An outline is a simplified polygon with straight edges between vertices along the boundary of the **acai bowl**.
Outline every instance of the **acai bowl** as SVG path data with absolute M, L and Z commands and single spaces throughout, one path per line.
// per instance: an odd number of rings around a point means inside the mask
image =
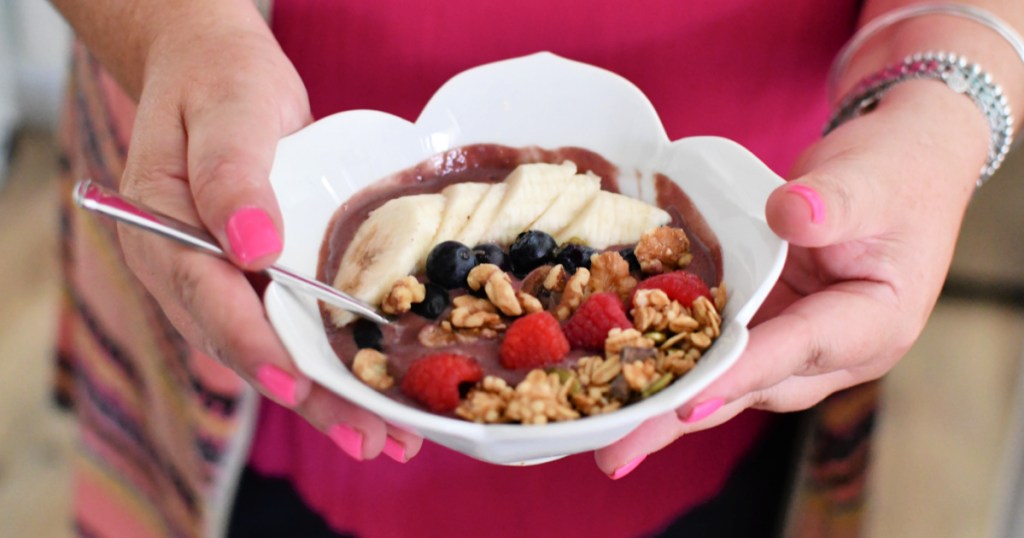
M 478 67 L 454 77 L 434 95 L 415 124 L 377 111 L 351 111 L 328 117 L 280 141 L 270 177 L 284 215 L 285 247 L 280 261 L 306 274 L 328 279 L 322 252 L 339 210 L 362 194 L 430 162 L 487 152 L 486 148 L 506 148 L 521 162 L 573 166 L 573 171 L 613 180 L 616 193 L 652 207 L 669 180 L 697 210 L 717 248 L 716 266 L 702 272 L 725 289 L 715 342 L 703 351 L 698 362 L 663 388 L 611 411 L 543 424 L 474 422 L 450 413 L 439 413 L 369 386 L 354 375 L 329 339 L 330 318 L 315 301 L 271 284 L 265 298 L 269 318 L 301 371 L 316 382 L 394 424 L 477 459 L 500 464 L 536 463 L 607 446 L 629 433 L 647 419 L 678 408 L 724 372 L 741 354 L 747 342 L 747 325 L 780 273 L 787 245 L 770 231 L 763 218 L 766 196 L 783 181 L 745 149 L 728 140 L 704 136 L 670 142 L 651 104 L 633 84 L 607 71 L 544 53 Z M 578 237 L 561 237 L 560 247 Z M 375 287 L 390 288 L 390 280 Z

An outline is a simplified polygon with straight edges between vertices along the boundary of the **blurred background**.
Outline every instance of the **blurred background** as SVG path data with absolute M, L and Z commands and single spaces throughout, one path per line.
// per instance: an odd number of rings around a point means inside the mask
M 977 195 L 969 208 L 948 282 L 920 341 L 884 381 L 884 403 L 873 457 L 867 537 L 1024 537 L 1024 501 L 1024 369 L 1020 369 L 1024 337 L 1024 154 L 1017 150 L 1005 167 Z M 55 409 L 49 391 L 56 306 L 59 296 L 56 197 L 54 186 L 57 158 L 53 137 L 60 101 L 70 31 L 44 0 L 0 0 L 0 247 L 0 383 L 0 536 L 70 537 L 68 515 L 70 496 L 69 473 L 74 435 L 72 423 Z

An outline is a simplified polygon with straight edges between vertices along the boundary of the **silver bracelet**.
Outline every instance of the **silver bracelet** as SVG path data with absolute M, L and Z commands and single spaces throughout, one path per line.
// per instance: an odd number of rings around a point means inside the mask
M 957 55 L 943 52 L 928 52 L 909 56 L 902 61 L 863 79 L 840 104 L 824 129 L 827 134 L 844 123 L 873 109 L 885 93 L 895 86 L 908 80 L 925 79 L 941 80 L 952 90 L 970 97 L 986 118 L 991 135 L 987 160 L 981 170 L 977 184 L 979 188 L 1000 167 L 1011 147 L 1013 135 L 1013 120 L 1008 102 L 1000 86 L 992 81 L 991 77 L 978 66 Z
M 1024 38 L 1011 26 L 990 12 L 978 7 L 956 3 L 947 2 L 945 3 L 929 3 L 915 4 L 890 11 L 872 20 L 859 29 L 838 54 L 829 74 L 828 81 L 828 97 L 831 102 L 835 99 L 838 79 L 846 69 L 854 54 L 872 37 L 882 30 L 896 23 L 912 18 L 936 14 L 947 15 L 967 19 L 988 27 L 1009 43 L 1020 59 L 1024 64 Z

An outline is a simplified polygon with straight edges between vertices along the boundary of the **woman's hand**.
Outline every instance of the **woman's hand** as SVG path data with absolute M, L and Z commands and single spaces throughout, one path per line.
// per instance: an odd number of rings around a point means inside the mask
M 189 343 L 223 362 L 266 395 L 298 412 L 356 459 L 370 459 L 383 452 L 403 462 L 417 453 L 423 440 L 386 424 L 377 417 L 317 386 L 296 369 L 266 317 L 262 301 L 239 268 L 255 272 L 270 265 L 282 250 L 281 216 L 268 180 L 277 140 L 311 122 L 305 87 L 269 31 L 253 10 L 253 16 L 233 19 L 193 17 L 184 24 L 172 25 L 153 39 L 146 58 L 139 105 L 121 191 L 159 211 L 205 227 L 218 239 L 234 265 L 127 227 L 119 228 L 126 261 Z
M 982 116 L 970 100 L 933 81 L 916 81 L 895 87 L 874 111 L 843 126 L 810 148 L 797 166 L 796 179 L 776 190 L 767 201 L 766 216 L 773 230 L 791 243 L 790 254 L 780 280 L 754 320 L 748 347 L 737 364 L 679 411 L 651 419 L 624 439 L 595 453 L 600 469 L 618 479 L 645 457 L 684 434 L 720 424 L 747 408 L 784 412 L 806 409 L 839 390 L 881 377 L 904 355 L 923 329 L 948 271 L 960 223 L 987 149 L 988 133 Z

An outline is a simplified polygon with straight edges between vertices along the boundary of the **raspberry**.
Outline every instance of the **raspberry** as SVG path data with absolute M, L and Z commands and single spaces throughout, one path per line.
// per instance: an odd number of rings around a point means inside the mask
M 632 324 L 626 315 L 625 309 L 622 302 L 614 292 L 602 292 L 590 295 L 567 321 L 563 324 L 563 329 L 572 348 L 599 351 L 603 350 L 607 335 L 610 330 L 617 327 L 624 329 L 631 328 Z
M 500 351 L 500 362 L 506 369 L 525 369 L 538 368 L 557 363 L 568 353 L 570 346 L 557 320 L 550 312 L 540 311 L 522 317 L 514 321 L 507 329 Z
M 669 298 L 688 308 L 698 296 L 703 296 L 713 301 L 708 287 L 701 278 L 694 274 L 686 271 L 675 271 L 653 276 L 640 282 L 630 298 L 630 305 L 633 305 L 633 297 L 638 290 L 655 288 L 663 290 Z
M 422 357 L 411 364 L 402 381 L 401 388 L 405 394 L 427 406 L 431 410 L 438 413 L 452 411 L 459 406 L 460 399 L 460 384 L 475 383 L 483 379 L 483 371 L 475 359 L 462 355 L 450 353 L 438 353 Z

